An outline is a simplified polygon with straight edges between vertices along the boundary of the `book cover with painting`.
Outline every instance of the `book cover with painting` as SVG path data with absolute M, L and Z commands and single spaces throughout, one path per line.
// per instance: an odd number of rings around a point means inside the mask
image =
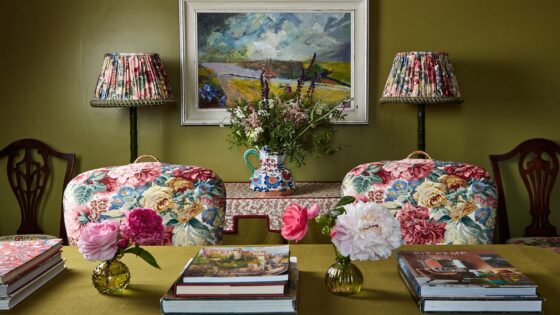
M 404 250 L 397 253 L 397 258 L 401 269 L 412 284 L 419 296 L 456 296 L 457 294 L 478 296 L 479 295 L 536 295 L 536 284 L 497 253 L 489 251 L 473 251 L 467 250 L 445 251 L 422 251 Z M 455 291 L 451 288 L 461 289 Z
M 214 247 L 201 249 L 187 268 L 183 275 L 183 282 L 188 283 L 211 283 L 234 282 L 263 282 L 288 281 L 289 257 L 289 245 L 282 246 L 254 247 Z

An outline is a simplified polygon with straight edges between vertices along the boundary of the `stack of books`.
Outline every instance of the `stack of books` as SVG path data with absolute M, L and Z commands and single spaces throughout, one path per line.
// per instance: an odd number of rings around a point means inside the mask
M 418 302 L 421 312 L 541 312 L 543 299 L 537 294 L 537 285 L 498 254 L 488 251 L 422 251 L 402 250 L 397 253 L 399 272 L 413 298 Z
M 0 310 L 6 310 L 12 308 L 65 269 L 64 262 L 61 256 L 62 239 L 49 239 L 45 240 L 7 241 L 0 241 Z
M 214 247 L 201 249 L 197 255 L 187 263 L 183 271 L 167 292 L 160 300 L 162 314 L 192 314 L 209 313 L 218 314 L 222 313 L 293 314 L 297 312 L 297 296 L 298 278 L 297 259 L 289 255 L 289 246 L 253 247 Z

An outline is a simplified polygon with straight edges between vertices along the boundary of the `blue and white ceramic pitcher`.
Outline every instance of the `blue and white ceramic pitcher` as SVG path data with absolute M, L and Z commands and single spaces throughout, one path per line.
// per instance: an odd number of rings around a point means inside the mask
M 244 159 L 245 163 L 250 170 L 252 174 L 250 181 L 250 189 L 259 192 L 265 193 L 268 195 L 289 195 L 295 188 L 295 183 L 293 180 L 291 171 L 285 167 L 284 162 L 285 156 L 283 152 L 270 152 L 269 146 L 265 146 L 259 151 L 252 149 L 248 149 L 244 154 Z M 256 169 L 252 166 L 248 159 L 250 154 L 257 156 L 260 162 L 260 167 Z

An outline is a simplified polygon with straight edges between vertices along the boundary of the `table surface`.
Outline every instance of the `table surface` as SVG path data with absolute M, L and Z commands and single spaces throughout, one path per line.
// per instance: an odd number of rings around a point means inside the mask
M 125 255 L 124 261 L 130 268 L 132 277 L 130 286 L 122 296 L 109 296 L 98 293 L 91 284 L 91 272 L 97 264 L 85 260 L 75 247 L 64 247 L 63 252 L 68 269 L 5 314 L 58 314 L 160 314 L 159 299 L 178 276 L 185 263 L 198 252 L 199 247 L 146 247 L 156 258 L 162 269 L 155 269 L 133 255 Z M 323 281 L 325 271 L 335 261 L 332 245 L 290 245 L 291 254 L 297 257 L 300 274 L 298 305 L 298 314 L 374 314 L 378 315 L 421 314 L 408 292 L 397 272 L 395 254 L 386 260 L 355 263 L 364 274 L 364 286 L 362 292 L 353 297 L 341 297 L 333 295 L 326 291 Z M 547 300 L 544 304 L 545 314 L 558 314 L 560 310 L 560 255 L 550 250 L 523 245 L 488 245 L 484 246 L 406 246 L 402 249 L 475 249 L 496 251 L 536 282 L 539 286 L 538 291 Z
M 341 182 L 296 182 L 296 189 L 291 195 L 283 196 L 268 197 L 258 194 L 251 190 L 248 182 L 230 182 L 225 184 L 226 190 L 226 210 L 224 224 L 224 233 L 237 233 L 237 218 L 242 217 L 249 218 L 254 217 L 267 218 L 269 231 L 278 233 L 281 229 L 281 221 L 282 211 L 293 202 L 300 204 L 305 207 L 311 207 L 315 202 L 319 205 L 323 213 L 333 208 L 340 198 L 341 194 Z

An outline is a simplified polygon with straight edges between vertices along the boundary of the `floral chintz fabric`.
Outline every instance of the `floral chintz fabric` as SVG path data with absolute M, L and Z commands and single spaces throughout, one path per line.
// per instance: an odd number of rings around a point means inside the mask
M 397 161 L 374 162 L 357 166 L 346 175 L 342 184 L 342 195 L 351 195 L 360 200 L 374 201 L 388 208 L 397 218 L 400 223 L 403 240 L 408 244 L 492 244 L 497 202 L 497 194 L 495 186 L 488 173 L 482 167 L 454 162 L 418 159 L 405 159 Z
M 212 245 L 221 243 L 225 212 L 225 189 L 222 181 L 213 171 L 198 167 L 157 163 L 138 163 L 121 166 L 96 169 L 80 174 L 69 183 L 64 193 L 64 218 L 70 244 L 75 245 L 79 236 L 81 228 L 91 222 L 100 222 L 106 220 L 122 220 L 125 212 L 136 208 L 151 208 L 161 216 L 166 227 L 166 237 L 161 245 Z

